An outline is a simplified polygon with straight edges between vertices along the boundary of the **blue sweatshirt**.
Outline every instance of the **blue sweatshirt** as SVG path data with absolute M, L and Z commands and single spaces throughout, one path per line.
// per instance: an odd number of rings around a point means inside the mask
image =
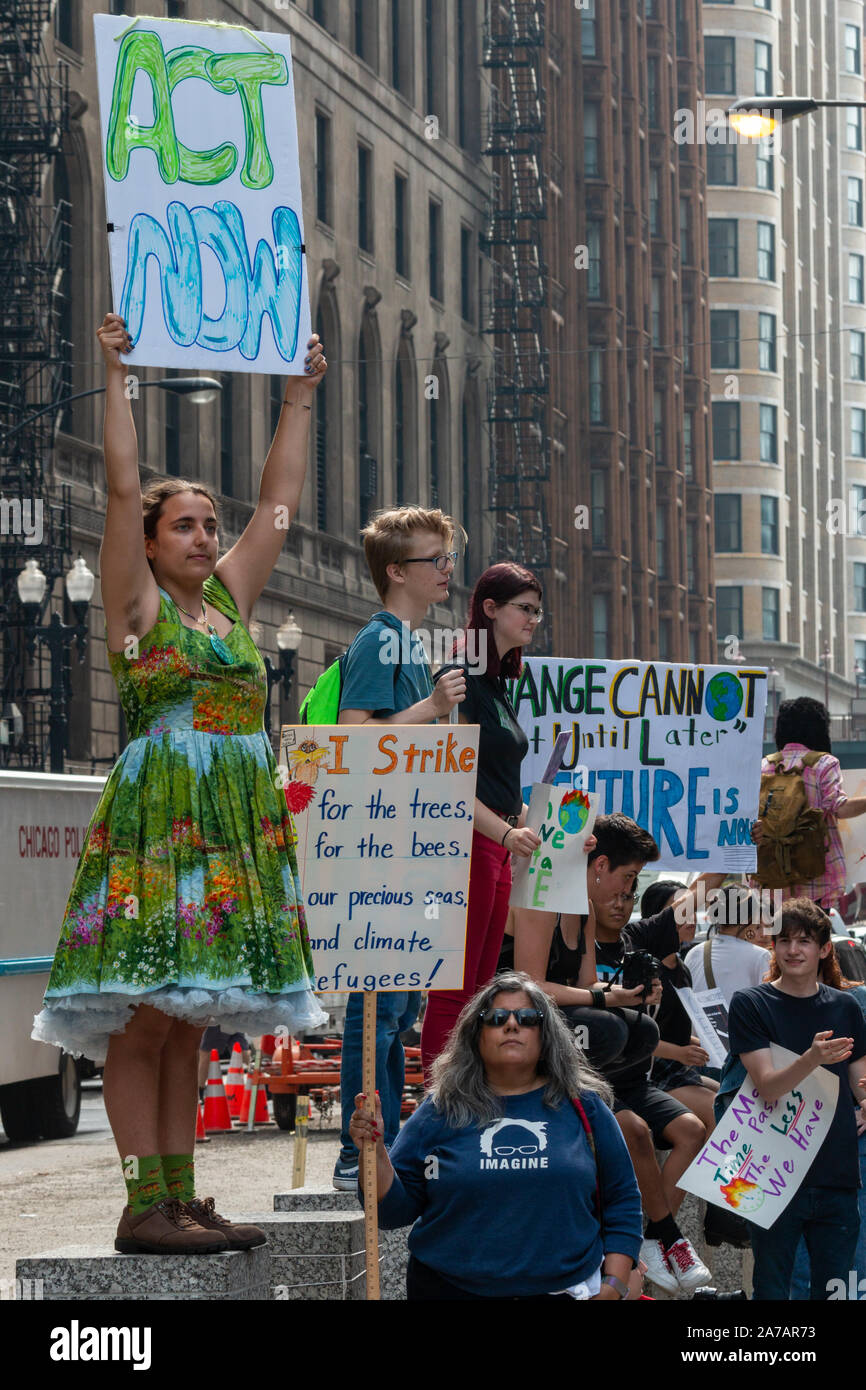
M 543 1105 L 543 1086 L 531 1092 L 502 1098 L 503 1118 L 480 1129 L 476 1124 L 457 1130 L 448 1125 L 428 1097 L 406 1122 L 389 1154 L 396 1176 L 378 1208 L 380 1225 L 386 1229 L 415 1224 L 408 1241 L 412 1255 L 466 1292 L 490 1298 L 552 1293 L 586 1280 L 601 1264 L 605 1253 L 622 1253 L 636 1261 L 641 1243 L 641 1205 L 633 1167 L 618 1125 L 604 1103 L 591 1093 L 581 1097 L 595 1139 L 602 1191 L 605 1236 L 603 1245 L 594 1206 L 596 1168 L 581 1120 L 570 1101 L 553 1110 Z

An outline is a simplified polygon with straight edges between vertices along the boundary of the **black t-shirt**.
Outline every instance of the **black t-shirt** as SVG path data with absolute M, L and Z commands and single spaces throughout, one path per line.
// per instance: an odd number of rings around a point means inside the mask
M 767 1048 L 772 1041 L 801 1056 L 811 1047 L 816 1032 L 831 1030 L 835 1036 L 850 1037 L 855 1041 L 850 1060 L 826 1067 L 839 1077 L 839 1093 L 834 1117 L 829 1131 L 804 1179 L 803 1187 L 858 1188 L 860 1183 L 854 1100 L 848 1077 L 849 1064 L 866 1056 L 866 1022 L 856 1001 L 842 992 L 819 983 L 817 993 L 804 998 L 787 994 L 769 983 L 733 993 L 729 1011 L 729 1038 L 731 1053 L 736 1056 Z
M 661 1040 L 679 1046 L 687 1046 L 690 1042 L 692 1034 L 691 1020 L 675 989 L 691 987 L 692 983 L 690 973 L 677 955 L 675 966 L 671 969 L 662 963 L 660 975 L 662 986 L 662 998 L 660 1004 L 648 1010 L 658 1026 Z
M 620 967 L 625 951 L 647 950 L 660 960 L 677 951 L 679 944 L 679 935 L 673 907 L 669 905 L 653 917 L 627 923 L 623 928 L 617 941 L 601 942 L 596 935 L 595 947 L 597 971 L 600 981 L 609 981 Z
M 519 722 L 506 690 L 504 679 L 472 674 L 459 663 L 451 663 L 442 667 L 436 678 L 451 669 L 462 669 L 466 677 L 466 695 L 459 707 L 460 714 L 469 722 L 480 726 L 476 797 L 488 808 L 508 814 L 520 814 L 523 804 L 520 766 L 528 750 L 528 739 Z
M 558 914 L 551 944 L 546 978 L 550 981 L 576 988 L 586 947 L 584 927 L 586 920 L 585 916 L 580 918 L 580 927 L 577 946 L 573 949 L 567 946 L 561 933 L 561 919 Z

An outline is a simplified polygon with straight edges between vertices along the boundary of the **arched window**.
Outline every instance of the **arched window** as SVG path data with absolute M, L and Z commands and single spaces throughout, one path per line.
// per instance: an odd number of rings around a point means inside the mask
M 428 459 L 429 505 L 447 511 L 451 492 L 450 481 L 450 404 L 447 365 L 441 358 L 434 362 L 425 394 L 428 416 Z
M 394 502 L 398 507 L 417 499 L 418 492 L 417 473 L 417 393 L 415 364 L 410 339 L 403 337 L 400 342 L 397 354 L 395 373 L 394 414 Z
M 358 439 L 360 522 L 362 528 L 380 503 L 379 469 L 381 460 L 380 435 L 381 409 L 380 405 L 381 363 L 378 328 L 374 312 L 364 312 L 358 343 L 357 391 Z

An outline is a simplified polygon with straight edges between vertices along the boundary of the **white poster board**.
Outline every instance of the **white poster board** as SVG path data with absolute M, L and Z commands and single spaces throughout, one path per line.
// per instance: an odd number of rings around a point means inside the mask
M 831 1127 L 838 1096 L 839 1080 L 833 1073 L 819 1067 L 777 1102 L 764 1101 L 749 1076 L 714 1131 L 678 1183 L 681 1188 L 748 1219 L 765 1230 L 770 1228 L 798 1191 Z M 779 1069 L 798 1060 L 797 1054 L 771 1043 L 774 1068 Z
M 286 796 L 298 832 L 297 853 L 318 991 L 462 989 L 479 726 L 391 726 L 285 726 L 281 735 L 281 766 L 286 769 Z
M 767 671 L 756 667 L 695 666 L 633 661 L 592 661 L 529 657 L 508 690 L 530 746 L 521 768 L 525 802 L 533 783 L 540 779 L 558 734 L 566 729 L 572 737 L 556 783 L 600 792 L 599 815 L 620 811 L 634 818 L 654 836 L 662 854 L 655 867 L 676 870 L 747 872 L 756 867 L 756 850 L 751 841 L 751 822 L 757 817 L 763 737 Z
M 724 1065 L 729 1049 L 728 1028 L 728 1012 L 724 996 L 719 989 L 695 991 L 688 987 L 675 989 L 691 1020 L 693 1031 L 708 1054 L 708 1066 L 721 1069 Z
M 127 323 L 135 351 L 124 360 L 134 365 L 299 375 L 311 331 L 290 39 L 287 34 L 259 33 L 227 24 L 97 15 L 94 22 L 113 303 Z
M 520 857 L 513 860 L 510 906 L 557 912 L 588 913 L 585 841 L 592 831 L 598 804 L 598 796 L 570 787 L 538 783 L 532 787 L 526 823 L 543 841 L 530 857 Z

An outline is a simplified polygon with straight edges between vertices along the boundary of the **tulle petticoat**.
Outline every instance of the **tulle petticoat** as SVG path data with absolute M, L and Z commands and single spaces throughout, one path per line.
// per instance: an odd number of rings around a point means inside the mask
M 284 1026 L 291 1034 L 317 1030 L 328 1022 L 312 992 L 307 987 L 281 994 L 251 993 L 239 986 L 217 991 L 193 987 L 166 986 L 147 993 L 135 995 L 117 993 L 69 995 L 50 1000 L 34 1019 L 33 1039 L 58 1046 L 75 1057 L 85 1056 L 97 1064 L 105 1062 L 110 1036 L 123 1032 L 137 1005 L 148 1004 L 173 1017 L 205 1027 L 215 1021 L 226 1033 L 240 1032 L 250 1035 L 274 1032 Z

